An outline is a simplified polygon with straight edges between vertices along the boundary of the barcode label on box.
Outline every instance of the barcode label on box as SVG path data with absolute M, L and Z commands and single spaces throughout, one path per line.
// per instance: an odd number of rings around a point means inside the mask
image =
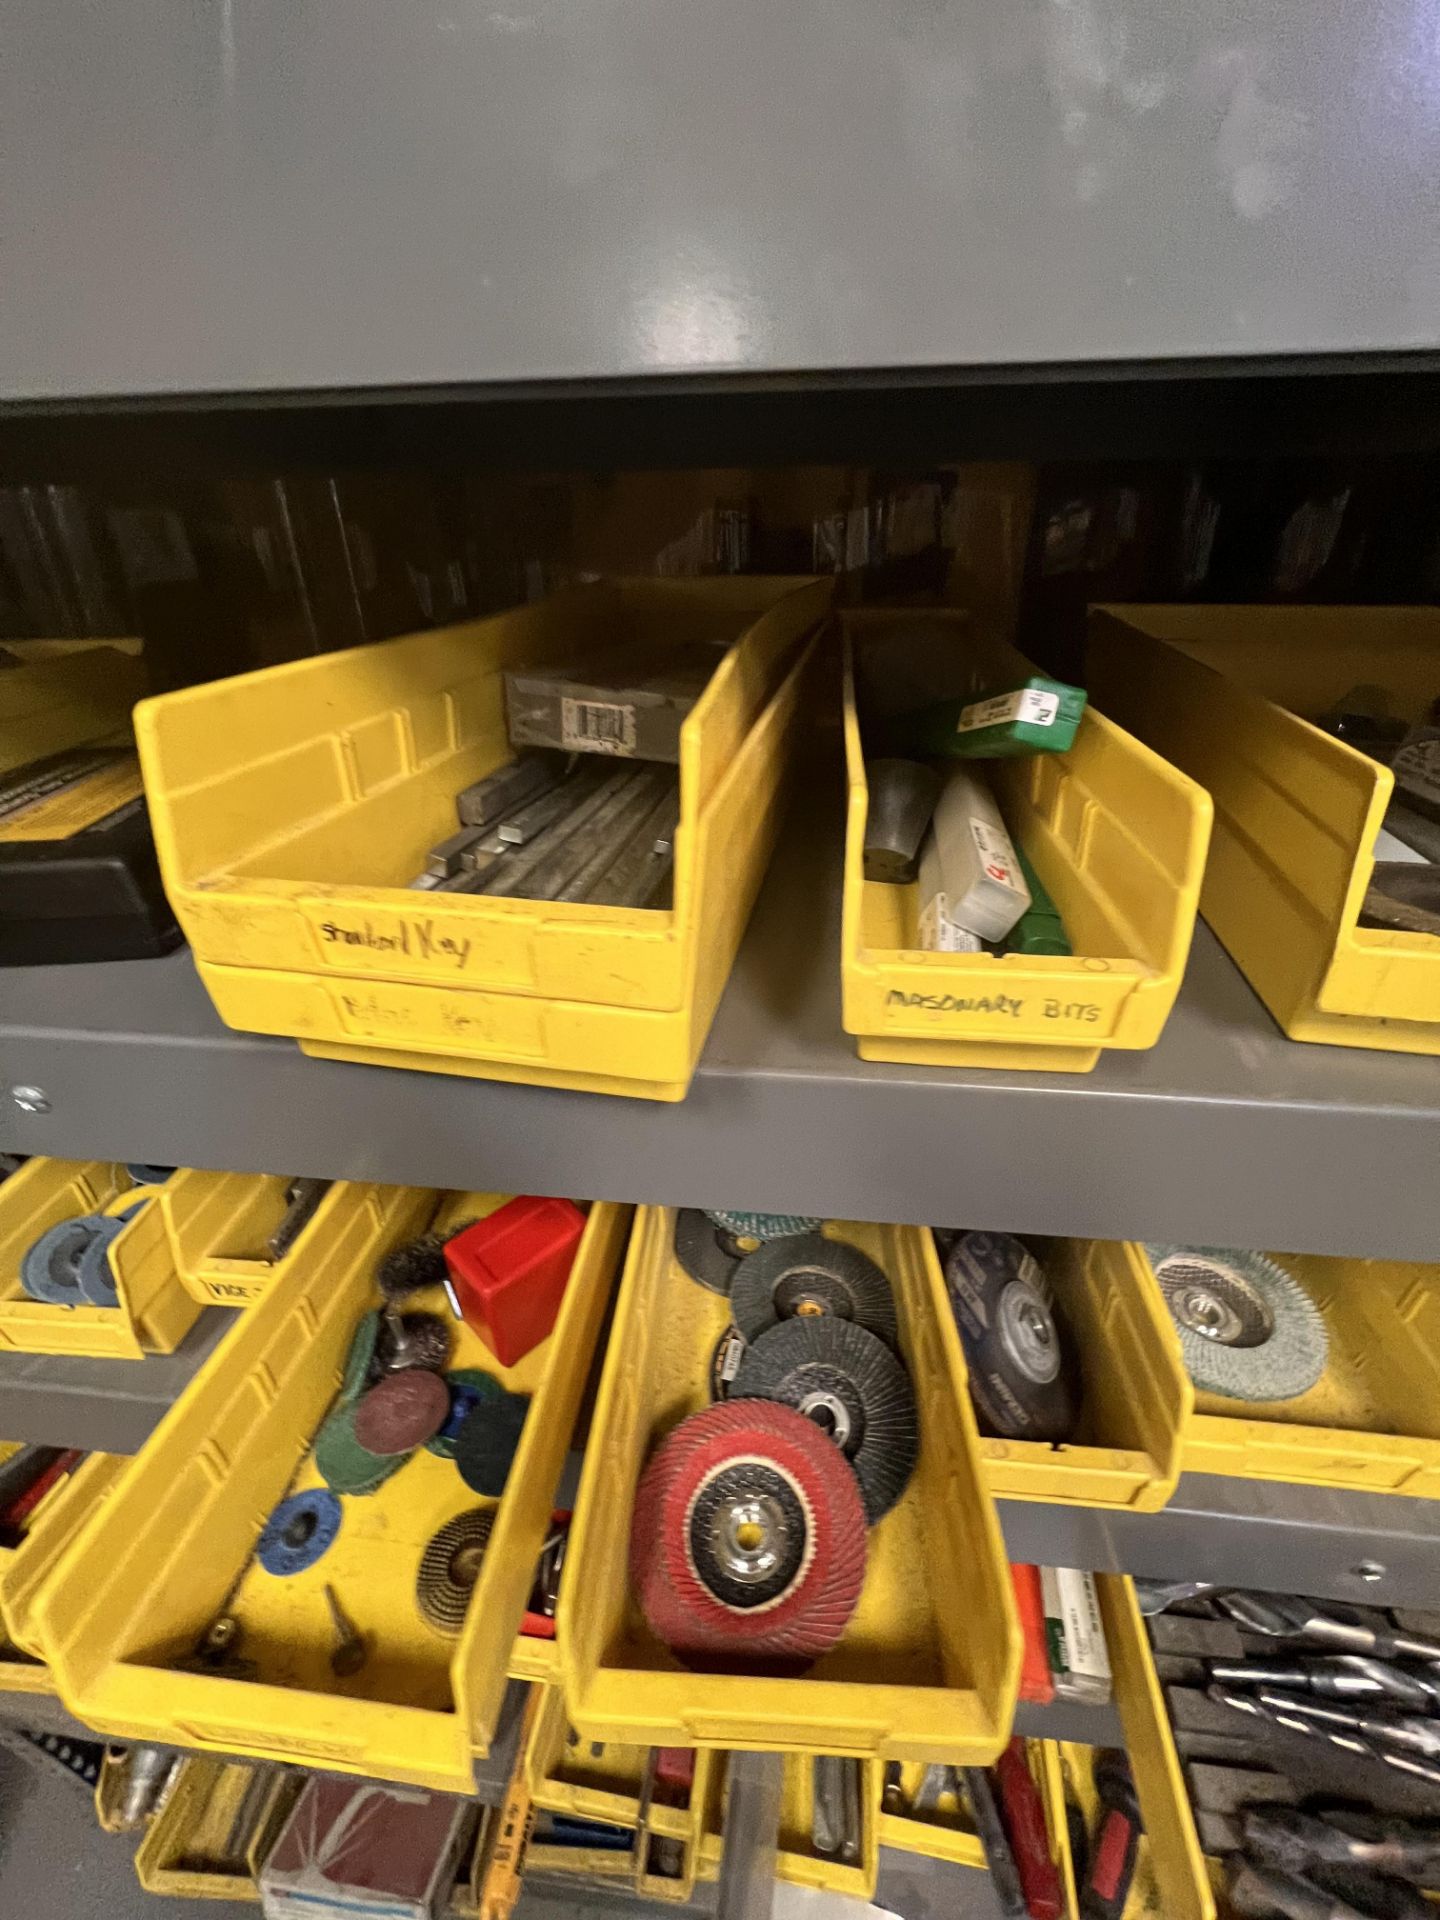
M 633 755 L 636 741 L 635 708 L 629 704 L 597 702 L 561 697 L 561 730 L 563 747 L 569 750 Z

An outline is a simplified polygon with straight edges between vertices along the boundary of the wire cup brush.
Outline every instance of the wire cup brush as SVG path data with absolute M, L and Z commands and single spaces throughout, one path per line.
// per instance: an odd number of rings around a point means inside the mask
M 1312 1389 L 1324 1373 L 1328 1357 L 1328 1333 L 1323 1316 L 1303 1287 L 1278 1264 L 1258 1252 L 1223 1248 L 1152 1245 L 1145 1250 L 1178 1333 L 1184 1365 L 1197 1389 L 1228 1398 L 1259 1403 L 1295 1399 Z

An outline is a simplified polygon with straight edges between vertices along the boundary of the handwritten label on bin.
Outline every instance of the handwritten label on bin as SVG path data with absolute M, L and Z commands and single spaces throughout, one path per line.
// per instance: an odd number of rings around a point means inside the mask
M 487 920 L 483 927 L 463 915 L 423 910 L 400 912 L 359 907 L 348 909 L 333 902 L 318 902 L 304 908 L 322 963 L 340 973 L 399 977 L 462 977 L 482 983 L 508 987 L 533 985 L 532 928 L 523 921 Z
M 544 1003 L 514 996 L 467 992 L 448 993 L 441 989 L 380 982 L 349 987 L 334 984 L 329 991 L 345 1033 L 354 1038 L 502 1059 L 544 1060 L 546 1047 Z
M 1093 1025 L 1100 1022 L 1104 1008 L 1097 1002 L 1070 1000 L 1049 996 L 1011 995 L 999 992 L 986 995 L 959 995 L 949 992 L 909 992 L 892 988 L 886 994 L 885 1011 L 891 1022 L 906 1023 L 915 1013 L 979 1017 L 1001 1026 L 1019 1023 L 1029 1026 L 1041 1020 L 1074 1025 Z

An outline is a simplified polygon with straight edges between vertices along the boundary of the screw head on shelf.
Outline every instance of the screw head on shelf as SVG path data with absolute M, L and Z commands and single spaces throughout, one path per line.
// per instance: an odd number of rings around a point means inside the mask
M 50 1110 L 51 1102 L 43 1089 L 32 1085 L 17 1085 L 10 1089 L 10 1096 L 14 1104 L 23 1111 L 29 1113 L 44 1113 Z
M 1372 1559 L 1364 1559 L 1353 1570 L 1356 1576 L 1364 1583 L 1373 1584 L 1384 1578 L 1387 1570 L 1384 1564 Z

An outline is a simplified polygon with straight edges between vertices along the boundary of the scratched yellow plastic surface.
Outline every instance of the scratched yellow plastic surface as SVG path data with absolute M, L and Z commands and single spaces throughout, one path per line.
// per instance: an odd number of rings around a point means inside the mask
M 560 1610 L 565 1695 L 573 1724 L 587 1737 L 659 1744 L 810 1750 L 862 1756 L 989 1759 L 1003 1745 L 1018 1689 L 1020 1634 L 995 1511 L 984 1486 L 958 1336 L 924 1234 L 915 1229 L 837 1221 L 826 1229 L 877 1258 L 895 1289 L 903 1351 L 917 1392 L 922 1438 L 918 1467 L 902 1500 L 870 1532 L 867 1574 L 859 1606 L 837 1646 L 800 1678 L 690 1672 L 651 1634 L 631 1596 L 626 1563 L 635 1485 L 654 1446 L 684 1415 L 707 1405 L 711 1354 L 729 1319 L 727 1302 L 689 1279 L 673 1258 L 674 1210 L 641 1208 L 637 1216 L 587 1449 Z
M 1054 1503 L 1153 1511 L 1162 1509 L 1175 1489 L 1181 1469 L 1182 1444 L 1194 1392 L 1179 1355 L 1172 1322 L 1142 1249 L 1130 1243 L 1056 1240 L 1045 1262 L 1060 1308 L 1072 1332 L 1083 1385 L 1079 1425 L 1073 1442 L 1054 1443 L 981 1437 L 987 1485 L 995 1497 L 1031 1499 Z
M 146 669 L 132 642 L 116 641 L 86 645 L 78 650 L 38 655 L 24 647 L 25 664 L 0 672 L 0 773 L 72 747 L 128 736 L 132 706 L 146 691 Z M 35 648 L 64 643 L 31 643 Z
M 1440 941 L 1429 935 L 1361 928 L 1357 922 L 1372 872 L 1374 843 L 1395 784 L 1392 771 L 1309 723 L 1358 685 L 1379 686 L 1389 697 L 1393 716 L 1413 723 L 1424 716 L 1440 688 L 1440 611 L 1421 608 L 1210 606 L 1114 606 L 1091 613 L 1090 680 L 1102 702 L 1212 793 L 1217 817 L 1200 909 L 1281 1027 L 1295 1040 L 1429 1054 L 1440 1053 Z
M 160 1217 L 151 1202 L 156 1188 L 137 1189 L 122 1166 L 96 1161 L 66 1161 L 36 1157 L 0 1184 L 0 1348 L 27 1352 L 140 1358 L 147 1352 L 169 1352 L 179 1345 L 201 1311 L 176 1272 Z M 120 1210 L 144 1198 L 146 1202 L 111 1244 L 107 1253 L 119 1296 L 117 1306 L 64 1306 L 30 1299 L 20 1282 L 25 1251 L 49 1228 L 78 1214 Z
M 813 1837 L 813 1754 L 796 1752 L 785 1755 L 774 1876 L 790 1883 L 867 1901 L 874 1892 L 878 1872 L 880 1838 L 879 1800 L 883 1767 L 875 1760 L 861 1761 L 859 1804 L 861 1828 L 859 1862 L 851 1864 L 818 1854 Z M 700 1880 L 718 1880 L 723 1851 L 729 1759 L 717 1754 L 707 1791 L 705 1830 L 700 1843 Z
M 666 1011 L 574 1001 L 409 985 L 393 989 L 407 1009 L 417 1009 L 429 1025 L 397 1035 L 387 1048 L 302 1037 L 302 1050 L 317 1057 L 676 1102 L 685 1096 L 779 827 L 791 765 L 791 742 L 802 715 L 801 694 L 812 650 L 807 648 L 761 715 L 702 814 L 695 897 L 706 901 L 704 938 L 689 946 L 690 986 L 680 1007 Z M 314 983 L 302 980 L 293 993 L 277 975 L 213 967 L 207 977 L 212 996 L 232 1025 L 258 1025 L 286 995 L 285 1030 L 313 1032 Z M 428 1050 L 449 1043 L 458 1031 L 483 1044 L 484 1059 Z M 366 989 L 375 1008 L 392 990 L 383 984 Z
M 56 1694 L 54 1676 L 45 1662 L 31 1618 L 32 1601 L 57 1561 L 130 1465 L 128 1459 L 94 1452 L 47 1493 L 38 1506 L 18 1547 L 0 1550 L 0 1618 L 9 1647 L 0 1653 L 0 1692 Z M 29 1661 L 13 1657 L 16 1649 L 30 1656 Z M 7 1445 L 0 1458 L 16 1450 Z
M 1327 1367 L 1310 1392 L 1283 1402 L 1245 1402 L 1197 1391 L 1184 1439 L 1184 1470 L 1440 1498 L 1440 1265 L 1333 1258 L 1275 1252 L 1271 1257 L 1293 1274 L 1320 1308 L 1329 1334 Z
M 148 1826 L 135 1852 L 136 1873 L 142 1887 L 152 1895 L 259 1903 L 258 1875 L 303 1785 L 303 1776 L 275 1774 L 259 1803 L 259 1815 L 244 1850 L 244 1862 L 226 1866 L 225 1851 L 231 1827 L 253 1778 L 253 1767 L 204 1757 L 185 1758 L 169 1798 Z M 213 1870 L 202 1863 L 214 1860 Z
M 352 1215 L 365 1208 L 373 1189 L 365 1183 L 335 1182 L 278 1263 L 267 1254 L 266 1242 L 284 1217 L 289 1176 L 195 1170 L 178 1170 L 157 1192 L 156 1202 L 165 1226 L 175 1267 L 188 1293 L 201 1302 L 239 1308 L 251 1304 L 299 1264 L 322 1258 L 332 1239 L 345 1237 Z
M 969 1811 L 963 1799 L 956 1800 L 947 1789 L 932 1812 L 913 1812 L 913 1802 L 922 1785 L 926 1769 L 924 1763 L 902 1762 L 900 1789 L 907 1810 L 901 1813 L 886 1813 L 882 1797 L 877 1824 L 879 1844 L 961 1866 L 985 1870 L 987 1864 L 983 1846 L 972 1826 Z
M 512 1369 L 503 1370 L 469 1328 L 458 1330 L 451 1364 L 487 1367 L 507 1388 L 535 1395 L 460 1639 L 452 1643 L 426 1627 L 415 1605 L 415 1580 L 423 1547 L 441 1523 L 481 1503 L 450 1462 L 422 1450 L 371 1497 L 345 1497 L 342 1531 L 319 1563 L 288 1580 L 267 1575 L 251 1557 L 269 1512 L 289 1492 L 318 1484 L 309 1446 L 336 1390 L 356 1322 L 377 1300 L 372 1274 L 384 1253 L 438 1221 L 445 1225 L 485 1213 L 504 1196 L 375 1188 L 323 1259 L 299 1265 L 244 1315 L 172 1410 L 81 1538 L 59 1561 L 32 1604 L 32 1621 L 67 1705 L 89 1724 L 113 1734 L 468 1793 L 473 1751 L 486 1749 L 502 1701 L 511 1646 L 526 1604 L 592 1351 L 622 1252 L 629 1209 L 594 1205 L 553 1335 Z M 206 1626 L 226 1608 L 242 1620 L 241 1655 L 259 1666 L 253 1681 L 182 1670 Z M 323 1588 L 328 1582 L 371 1648 L 358 1675 L 338 1680 L 329 1667 L 334 1635 Z M 445 1310 L 439 1291 L 419 1304 Z
M 1145 1830 L 1149 1872 L 1159 1893 L 1153 1913 L 1161 1920 L 1214 1920 L 1215 1907 L 1160 1686 L 1131 1579 L 1120 1575 L 1096 1575 L 1097 1592 L 1111 1663 L 1115 1698 Z
M 392 1050 L 415 1057 L 391 1064 L 498 1063 L 509 1077 L 586 1074 L 664 1083 L 686 1079 L 725 977 L 772 844 L 794 703 L 757 739 L 757 725 L 829 604 L 830 584 L 786 576 L 683 581 L 624 581 L 579 589 L 488 619 L 266 670 L 143 702 L 135 719 L 163 879 L 219 1012 L 231 1025 L 344 1048 Z M 405 891 L 432 846 L 455 830 L 456 793 L 507 760 L 502 674 L 507 665 L 562 662 L 628 641 L 732 643 L 682 728 L 673 910 L 663 911 Z M 678 1014 L 663 1024 L 584 1020 L 584 1009 Z
M 640 1793 L 649 1750 L 636 1746 L 609 1743 L 596 1755 L 584 1738 L 569 1739 L 570 1726 L 561 1689 L 550 1687 L 534 1727 L 525 1758 L 527 1783 L 536 1806 L 547 1811 L 634 1830 L 638 1822 Z M 701 1832 L 712 1772 L 720 1762 L 713 1752 L 699 1749 L 689 1805 L 680 1808 L 652 1799 L 647 1818 L 647 1831 L 678 1841 L 682 1849 L 683 1873 L 674 1877 L 646 1872 L 640 1887 L 645 1897 L 688 1901 L 695 1883 Z M 633 1876 L 634 1857 L 626 1865 Z
M 914 615 L 874 611 L 844 615 L 844 690 L 848 801 L 841 959 L 843 1023 L 864 1058 L 919 1064 L 1082 1072 L 1094 1069 L 1102 1048 L 1147 1049 L 1155 1044 L 1174 1003 L 1188 956 L 1210 828 L 1211 804 L 1202 789 L 1090 705 L 1069 751 L 992 762 L 987 770 L 1006 820 L 1062 914 L 1074 957 L 923 952 L 918 944 L 919 887 L 865 881 L 863 854 L 869 799 L 856 690 L 867 648 L 899 630 Z M 952 629 L 953 670 L 938 670 L 936 693 L 962 694 L 1020 679 L 1034 670 L 1018 653 L 975 632 L 967 616 L 926 610 L 926 626 Z

